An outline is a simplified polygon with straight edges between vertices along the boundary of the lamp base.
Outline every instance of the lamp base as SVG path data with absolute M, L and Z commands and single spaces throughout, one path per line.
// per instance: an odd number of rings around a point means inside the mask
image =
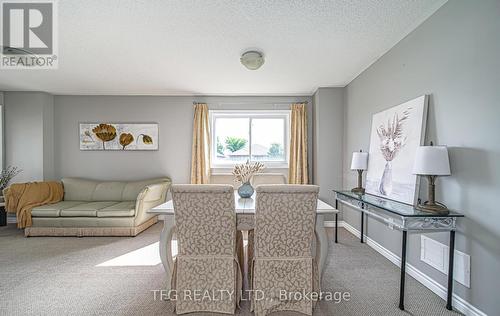
M 361 195 L 365 193 L 365 188 L 361 187 L 359 187 L 351 189 L 351 192 L 358 194 L 362 194 Z
M 365 193 L 365 189 L 362 186 L 362 176 L 363 170 L 359 169 L 358 171 L 357 169 L 358 175 L 358 182 L 357 187 L 352 189 L 351 192 L 361 195 Z
M 415 208 L 424 212 L 433 213 L 441 215 L 445 215 L 449 214 L 449 211 L 447 207 L 443 204 L 438 202 L 434 202 L 432 203 L 428 201 L 427 201 L 422 204 L 417 204 Z

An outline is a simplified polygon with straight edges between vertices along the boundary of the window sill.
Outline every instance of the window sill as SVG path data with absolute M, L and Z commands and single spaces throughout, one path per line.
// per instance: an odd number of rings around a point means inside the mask
M 269 169 L 289 169 L 289 165 L 287 164 L 268 164 L 264 163 L 265 168 L 264 169 L 264 170 Z M 215 170 L 220 169 L 232 169 L 234 168 L 236 164 L 229 164 L 225 165 L 212 165 L 210 168 Z
M 212 166 L 209 168 L 213 171 L 220 172 L 227 171 L 225 172 L 230 172 L 233 170 L 234 166 L 235 165 L 231 165 L 223 166 L 218 165 L 216 166 Z M 281 165 L 267 166 L 267 164 L 263 172 L 265 173 L 270 170 L 288 170 L 290 166 L 286 165 Z

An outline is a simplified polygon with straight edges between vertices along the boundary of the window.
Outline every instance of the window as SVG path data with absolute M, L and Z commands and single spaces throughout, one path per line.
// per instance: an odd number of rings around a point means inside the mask
M 210 111 L 211 126 L 212 134 L 212 167 L 230 167 L 235 164 L 247 162 L 247 160 L 264 162 L 267 167 L 288 167 L 289 116 L 289 111 Z

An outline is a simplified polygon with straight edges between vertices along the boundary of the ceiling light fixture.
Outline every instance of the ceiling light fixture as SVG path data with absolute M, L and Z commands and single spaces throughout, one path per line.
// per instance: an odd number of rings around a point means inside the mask
M 240 59 L 240 61 L 247 69 L 252 70 L 256 70 L 260 68 L 264 63 L 264 57 L 262 53 L 257 51 L 248 51 L 244 53 L 243 53 Z

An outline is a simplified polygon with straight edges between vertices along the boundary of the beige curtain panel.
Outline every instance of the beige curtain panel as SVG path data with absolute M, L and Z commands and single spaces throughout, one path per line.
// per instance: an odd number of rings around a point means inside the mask
M 210 150 L 211 146 L 210 141 L 209 113 L 207 104 L 201 103 L 195 104 L 193 127 L 192 155 L 191 162 L 191 184 L 208 184 L 210 176 Z
M 308 176 L 307 135 L 307 112 L 306 103 L 299 103 L 291 105 L 291 120 L 290 143 L 289 175 L 289 184 L 308 184 L 309 180 Z

